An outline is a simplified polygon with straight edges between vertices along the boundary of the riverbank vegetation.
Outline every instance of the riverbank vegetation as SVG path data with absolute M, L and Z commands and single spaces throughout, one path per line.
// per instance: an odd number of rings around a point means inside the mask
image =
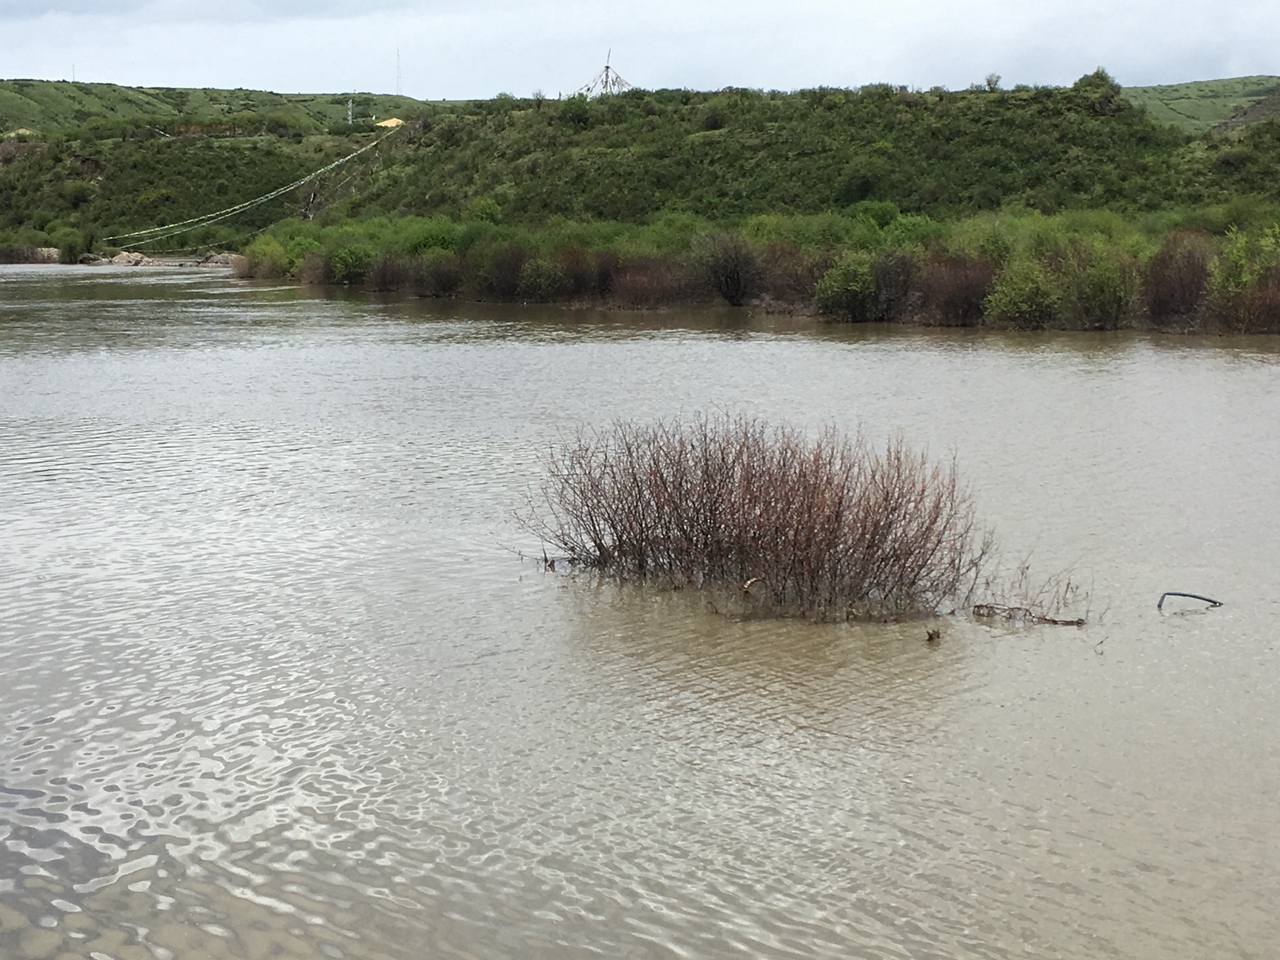
M 840 321 L 1035 329 L 1111 330 L 1137 328 L 1232 333 L 1280 332 L 1280 211 L 1261 203 L 1131 219 L 1106 211 L 1077 211 L 1046 215 L 1024 207 L 947 222 L 901 212 L 889 202 L 863 202 L 840 214 L 749 217 L 729 226 L 690 216 L 667 216 L 642 225 L 554 220 L 539 230 L 509 227 L 482 218 L 461 223 L 445 218 L 377 218 L 328 226 L 295 221 L 269 229 L 247 246 L 239 272 L 248 277 L 291 277 L 308 283 L 364 283 L 379 291 L 402 290 L 421 296 L 528 302 L 602 302 L 622 308 L 657 308 L 691 302 L 754 303 L 770 312 L 821 313 Z
M 915 91 L 884 85 L 794 92 L 639 90 L 593 99 L 497 98 L 467 103 L 362 103 L 347 126 L 344 100 L 210 91 L 143 91 L 108 116 L 59 105 L 62 127 L 54 136 L 16 135 L 0 142 L 0 243 L 15 248 L 57 248 L 65 261 L 130 245 L 130 232 L 169 225 L 250 201 L 387 135 L 373 127 L 374 108 L 398 108 L 406 123 L 364 155 L 291 193 L 180 235 L 132 241 L 139 251 L 219 247 L 241 250 L 246 275 L 405 290 L 422 295 L 539 302 L 599 301 L 633 308 L 716 299 L 788 311 L 818 311 L 840 320 L 1093 329 L 1141 326 L 1238 332 L 1279 330 L 1280 123 L 1272 119 L 1196 136 L 1157 122 L 1100 70 L 1065 88 L 1000 88 L 997 78 L 965 91 Z
M 933 614 L 966 601 L 991 550 L 991 536 L 976 524 L 973 506 L 952 464 L 936 464 L 898 440 L 880 450 L 830 429 L 811 439 L 797 430 L 742 416 L 717 415 L 649 424 L 622 421 L 601 432 L 585 432 L 551 451 L 541 497 L 534 505 L 534 529 L 566 562 L 611 574 L 622 580 L 710 590 L 735 613 L 756 616 L 802 616 L 818 619 L 893 618 Z

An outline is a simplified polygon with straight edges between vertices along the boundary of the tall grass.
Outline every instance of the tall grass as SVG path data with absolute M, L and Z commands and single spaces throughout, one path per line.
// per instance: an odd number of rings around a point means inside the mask
M 599 432 L 585 431 L 549 451 L 546 478 L 534 506 L 534 528 L 549 546 L 573 562 L 629 580 L 711 589 L 733 595 L 754 614 L 837 619 L 930 614 L 964 596 L 975 583 L 992 546 L 989 534 L 977 525 L 972 504 L 953 463 L 936 464 L 898 439 L 875 451 L 865 440 L 828 429 L 811 439 L 799 431 L 743 416 L 717 415 L 645 424 L 622 420 Z

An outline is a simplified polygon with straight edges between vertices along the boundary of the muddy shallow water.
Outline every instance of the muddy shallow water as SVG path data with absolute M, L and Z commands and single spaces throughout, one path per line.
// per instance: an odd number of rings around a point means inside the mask
M 0 283 L 0 957 L 156 957 L 1144 957 L 1267 956 L 1280 941 L 1280 770 L 1277 627 L 1280 623 L 1280 344 L 1268 341 L 837 328 L 728 311 L 634 315 L 334 297 L 185 271 L 3 267 Z M 1021 629 L 946 617 L 940 645 L 925 644 L 923 626 L 730 622 L 693 595 L 629 589 L 544 571 L 520 556 L 538 549 L 517 520 L 548 442 L 578 426 L 710 409 L 743 410 L 809 427 L 833 423 L 954 453 L 1011 559 L 1029 553 L 1043 573 L 1069 568 L 1089 588 L 1087 627 Z M 1220 609 L 1156 600 L 1164 590 L 1194 590 L 1225 601 Z

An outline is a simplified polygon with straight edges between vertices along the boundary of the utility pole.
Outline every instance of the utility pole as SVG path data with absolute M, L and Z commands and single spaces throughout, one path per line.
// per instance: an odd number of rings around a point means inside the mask
M 353 100 L 349 99 L 347 106 L 347 121 L 349 126 L 353 124 Z

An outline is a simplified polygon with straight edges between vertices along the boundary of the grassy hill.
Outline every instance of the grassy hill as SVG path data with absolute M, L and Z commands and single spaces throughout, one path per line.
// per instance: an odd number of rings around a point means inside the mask
M 1124 96 L 1130 101 L 1145 108 L 1152 119 L 1159 123 L 1171 124 L 1190 134 L 1204 133 L 1242 113 L 1254 102 L 1280 90 L 1280 76 L 1251 76 L 1229 79 L 1191 82 L 1169 85 L 1124 88 Z
M 285 94 L 239 89 L 133 88 L 110 84 L 28 80 L 0 80 L 0 135 L 24 128 L 42 136 L 60 135 L 89 124 L 115 121 L 154 122 L 163 127 L 180 120 L 197 124 L 238 119 L 245 123 L 251 118 L 296 131 L 319 133 L 346 121 L 348 100 L 353 101 L 353 114 L 358 119 L 415 114 L 423 104 L 409 97 L 369 94 Z
M 58 129 L 54 135 L 0 138 L 0 244 L 83 248 L 137 229 L 173 224 L 257 198 L 373 141 L 372 116 L 395 112 L 410 121 L 375 150 L 296 192 L 174 241 L 175 245 L 237 245 L 269 223 L 302 213 L 331 223 L 413 215 L 536 227 L 555 220 L 641 224 L 672 216 L 731 225 L 755 216 L 842 213 L 867 202 L 944 221 L 1012 206 L 1044 212 L 1108 209 L 1131 215 L 1230 203 L 1234 198 L 1280 200 L 1280 126 L 1259 122 L 1227 137 L 1193 137 L 1158 123 L 1131 102 L 1106 74 L 1098 71 L 1067 87 L 922 92 L 879 84 L 854 90 L 822 88 L 792 92 L 641 90 L 595 99 L 514 99 L 448 103 L 369 96 L 360 101 L 355 125 L 346 125 L 346 96 L 291 96 L 251 91 L 134 89 L 103 85 L 7 81 L 0 89 L 7 123 Z
M 1265 121 L 1280 119 L 1280 88 L 1270 94 L 1258 100 L 1253 101 L 1226 120 L 1216 125 L 1213 129 L 1215 133 L 1223 133 Z

